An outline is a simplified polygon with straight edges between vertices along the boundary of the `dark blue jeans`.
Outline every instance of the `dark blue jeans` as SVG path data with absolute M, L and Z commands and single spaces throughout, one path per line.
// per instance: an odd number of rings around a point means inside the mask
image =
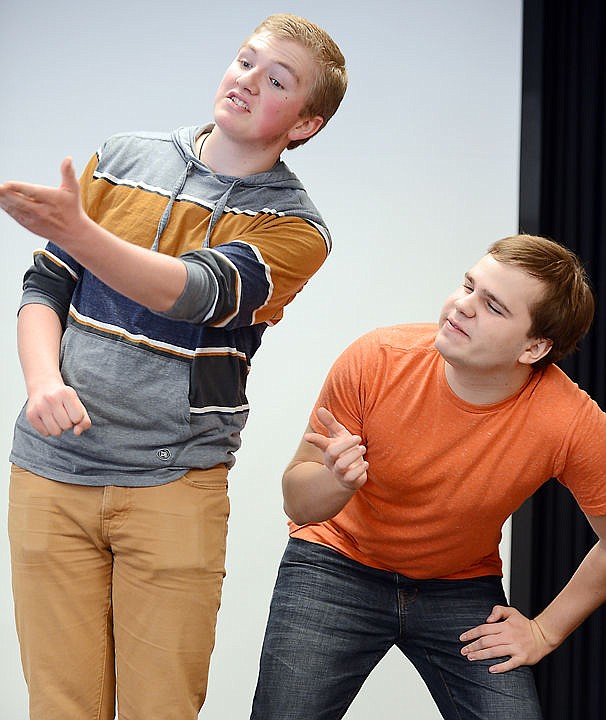
M 302 540 L 290 539 L 281 563 L 272 600 L 260 662 L 260 672 L 251 715 L 251 720 L 337 720 L 342 718 L 371 671 L 392 646 L 396 645 L 414 665 L 424 680 L 444 719 L 452 720 L 540 720 L 541 714 L 531 669 L 524 667 L 500 674 L 490 674 L 487 668 L 499 660 L 471 662 L 459 653 L 463 645 L 458 638 L 463 631 L 483 623 L 495 604 L 506 604 L 500 577 L 490 576 L 467 580 L 413 580 L 398 574 L 367 567 L 322 546 Z

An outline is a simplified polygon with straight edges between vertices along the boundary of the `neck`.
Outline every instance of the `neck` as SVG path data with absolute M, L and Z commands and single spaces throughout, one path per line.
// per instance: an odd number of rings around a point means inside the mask
M 502 371 L 495 369 L 486 372 L 476 369 L 469 370 L 456 367 L 445 361 L 445 374 L 450 389 L 462 400 L 469 403 L 479 405 L 487 405 L 502 401 L 519 391 L 528 381 L 532 373 L 530 366 L 521 364 L 514 370 Z
M 209 134 L 202 134 L 196 141 L 195 151 L 200 160 L 215 173 L 236 177 L 244 177 L 268 171 L 274 166 L 280 155 L 281 151 L 274 147 L 262 148 L 245 145 L 225 136 L 216 124 Z

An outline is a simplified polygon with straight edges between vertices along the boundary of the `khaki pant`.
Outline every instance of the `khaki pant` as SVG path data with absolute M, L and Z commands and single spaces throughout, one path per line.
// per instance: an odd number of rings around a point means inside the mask
M 31 720 L 113 720 L 116 693 L 120 720 L 195 720 L 204 700 L 223 580 L 228 513 L 227 472 L 223 466 L 207 470 L 191 470 L 181 480 L 151 488 L 93 487 L 50 481 L 14 466 L 11 473 L 9 522 L 15 614 L 24 672 L 30 695 Z

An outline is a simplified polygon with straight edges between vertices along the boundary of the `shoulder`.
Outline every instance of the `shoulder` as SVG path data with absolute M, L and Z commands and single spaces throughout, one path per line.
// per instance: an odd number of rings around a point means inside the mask
M 549 416 L 561 419 L 564 424 L 588 421 L 597 423 L 606 429 L 606 415 L 593 398 L 556 365 L 549 365 L 539 375 L 536 381 L 531 387 L 532 394 L 537 394 L 540 399 L 542 407 L 549 408 Z
M 116 133 L 108 137 L 101 147 L 108 147 L 140 143 L 161 142 L 171 142 L 171 134 L 166 132 L 140 131 Z
M 368 335 L 374 335 L 374 340 L 378 346 L 388 351 L 403 352 L 419 352 L 424 353 L 428 351 L 434 351 L 434 343 L 437 330 L 437 325 L 434 323 L 410 323 L 379 328 Z
M 327 227 L 320 212 L 311 199 L 305 187 L 299 178 L 281 159 L 275 164 L 269 171 L 247 178 L 243 185 L 249 184 L 256 189 L 259 194 L 265 196 L 266 209 L 277 214 L 299 217 L 315 225 Z
M 164 148 L 170 148 L 174 147 L 173 137 L 174 133 L 158 131 L 134 131 L 128 132 L 116 133 L 108 137 L 98 149 L 97 154 L 100 160 L 106 160 L 118 154 L 125 153 L 134 155 L 143 154 L 147 155 L 153 152 L 159 152 Z
M 413 323 L 380 327 L 367 332 L 352 342 L 343 353 L 347 355 L 354 355 L 375 356 L 407 353 L 420 354 L 435 353 L 434 343 L 437 327 L 436 323 Z
M 580 388 L 578 384 L 571 379 L 561 368 L 554 364 L 550 364 L 543 370 L 539 373 L 537 385 L 543 392 L 548 392 L 554 397 L 561 397 L 568 401 L 574 399 L 581 402 L 585 402 L 591 399 L 587 392 Z
M 195 127 L 169 132 L 139 131 L 114 134 L 107 138 L 97 152 L 97 161 L 92 180 L 107 180 L 111 185 L 136 186 L 152 192 L 159 192 L 164 195 L 170 195 L 177 178 L 182 177 L 186 166 L 186 149 L 185 140 L 181 145 L 176 139 L 178 135 L 189 136 L 195 133 Z

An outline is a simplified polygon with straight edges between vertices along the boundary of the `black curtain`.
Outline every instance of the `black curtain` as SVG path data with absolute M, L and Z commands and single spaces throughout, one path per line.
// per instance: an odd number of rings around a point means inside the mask
M 562 368 L 606 410 L 606 187 L 606 3 L 602 0 L 526 0 L 524 6 L 522 121 L 520 177 L 520 231 L 552 237 L 574 250 L 584 261 L 596 295 L 597 305 L 595 323 L 578 353 L 561 363 Z M 552 479 L 514 515 L 512 529 L 511 603 L 531 616 L 541 611 L 562 588 L 596 538 L 570 494 Z M 606 607 L 593 614 L 563 645 L 533 668 L 546 720 L 604 720 L 606 716 Z

